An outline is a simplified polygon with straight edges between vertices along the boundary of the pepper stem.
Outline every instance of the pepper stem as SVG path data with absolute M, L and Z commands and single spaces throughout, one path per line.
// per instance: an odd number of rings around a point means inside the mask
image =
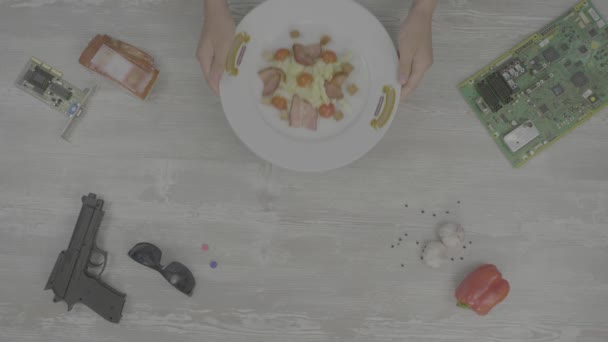
M 460 302 L 459 303 L 458 301 L 457 306 L 463 309 L 469 309 L 469 306 L 467 304 Z

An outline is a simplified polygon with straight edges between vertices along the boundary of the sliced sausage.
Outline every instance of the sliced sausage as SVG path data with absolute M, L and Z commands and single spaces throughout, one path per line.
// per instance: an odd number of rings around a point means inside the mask
M 331 83 L 339 87 L 342 87 L 343 83 L 348 79 L 349 75 L 345 72 L 339 72 L 335 74 L 334 73 L 333 79 L 332 77 Z
M 305 128 L 309 130 L 317 131 L 318 113 L 312 104 L 296 95 L 295 94 L 292 100 L 291 109 L 289 115 L 289 123 L 290 127 L 297 128 Z
M 307 53 L 306 48 L 304 45 L 298 44 L 294 44 L 293 47 L 293 52 L 294 58 L 296 62 L 305 66 L 310 66 L 314 64 L 314 59 Z
M 314 64 L 316 59 L 320 58 L 321 52 L 321 45 L 317 43 L 318 44 L 313 44 L 305 46 L 301 44 L 293 44 L 293 50 L 294 58 L 297 63 L 307 66 L 310 66 Z
M 263 82 L 263 91 L 262 96 L 269 96 L 273 94 L 279 86 L 281 81 L 285 79 L 285 73 L 281 69 L 274 67 L 269 67 L 259 71 L 258 74 L 260 78 Z
M 331 99 L 342 99 L 344 96 L 341 87 L 329 81 L 325 81 L 324 85 L 327 96 Z

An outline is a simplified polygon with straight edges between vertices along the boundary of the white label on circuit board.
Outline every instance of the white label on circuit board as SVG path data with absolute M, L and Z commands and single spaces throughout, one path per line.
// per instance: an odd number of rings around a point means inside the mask
M 544 40 L 539 43 L 541 44 L 539 44 L 541 48 L 546 46 L 549 42 L 549 39 L 547 38 L 545 39 Z
M 591 16 L 595 21 L 599 21 L 601 19 L 598 13 L 592 8 L 590 9 L 588 10 L 590 11 L 588 11 Z
M 599 29 L 603 28 L 606 24 L 604 20 L 600 20 L 596 23 L 598 27 L 599 28 L 601 28 Z
M 103 44 L 90 62 L 95 65 L 102 71 L 117 80 L 121 80 L 125 79 L 131 70 L 134 66 L 133 64 L 110 48 Z
M 584 12 L 579 12 L 579 15 L 582 20 L 584 23 L 585 24 L 589 24 L 590 22 L 590 21 L 586 15 L 585 16 Z
M 590 89 L 588 89 L 588 90 L 584 92 L 582 96 L 586 99 L 593 94 L 593 91 Z

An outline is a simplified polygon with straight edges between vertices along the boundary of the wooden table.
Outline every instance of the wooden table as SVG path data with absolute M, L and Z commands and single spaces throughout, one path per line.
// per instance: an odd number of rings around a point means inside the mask
M 403 105 L 384 140 L 370 154 L 346 168 L 316 175 L 283 171 L 257 159 L 235 136 L 223 115 L 219 101 L 206 86 L 194 56 L 201 25 L 202 1 L 118 0 L 8 0 L 0 1 L 0 304 L 0 341 L 265 341 L 549 341 L 608 342 L 608 116 L 605 110 L 521 169 L 513 170 L 455 89 L 458 82 L 573 5 L 571 0 L 506 1 L 442 0 L 434 20 L 435 65 L 409 102 Z M 97 242 L 110 254 L 103 280 L 128 296 L 120 325 L 112 325 L 81 304 L 68 313 L 63 303 L 53 303 L 51 291 L 42 291 L 60 250 L 66 248 L 81 206 L 80 197 L 92 191 L 106 199 L 106 212 Z M 77 63 L 79 53 L 95 33 L 107 33 L 148 50 L 157 59 L 162 75 L 149 101 L 140 102 L 105 80 L 101 82 Z M 64 72 L 66 79 L 82 87 L 98 81 L 101 85 L 68 144 L 58 136 L 66 120 L 12 85 L 29 56 L 37 56 Z M 484 261 L 497 264 L 513 286 L 509 298 L 484 319 L 456 307 L 451 293 L 466 273 Z M 163 263 L 176 260 L 190 266 L 198 284 L 191 299 L 175 290 L 158 274 L 131 261 L 126 252 L 138 241 L 151 241 L 163 249 Z M 436 225 L 447 220 L 461 222 L 467 230 L 466 249 L 451 252 L 455 260 L 435 271 L 419 261 L 420 243 L 433 238 Z M 401 0 L 365 0 L 366 4 L 386 25 L 393 37 L 410 4 Z M 255 6 L 252 0 L 232 6 L 238 18 Z M 597 1 L 598 9 L 608 15 L 608 2 Z M 200 250 L 203 243 L 210 244 L 208 253 Z M 212 259 L 220 265 L 210 269 Z

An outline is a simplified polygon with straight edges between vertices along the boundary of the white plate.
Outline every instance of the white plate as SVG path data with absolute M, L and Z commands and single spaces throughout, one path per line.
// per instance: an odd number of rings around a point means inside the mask
M 227 59 L 226 71 L 220 85 L 221 101 L 228 121 L 239 138 L 259 157 L 280 167 L 298 171 L 325 171 L 347 165 L 363 156 L 380 141 L 391 123 L 398 106 L 401 87 L 397 82 L 398 57 L 393 43 L 380 21 L 362 6 L 351 0 L 268 0 L 251 11 L 239 24 L 232 49 Z M 359 92 L 352 97 L 346 96 L 352 109 L 341 122 L 320 118 L 317 132 L 289 127 L 287 122 L 281 120 L 276 110 L 261 103 L 262 83 L 258 76 L 258 71 L 268 65 L 263 57 L 264 51 L 272 51 L 281 47 L 291 47 L 294 42 L 289 35 L 290 30 L 299 30 L 302 36 L 295 41 L 305 44 L 317 42 L 326 33 L 332 40 L 328 47 L 340 56 L 348 52 L 352 53 L 355 70 L 349 79 L 359 86 Z

